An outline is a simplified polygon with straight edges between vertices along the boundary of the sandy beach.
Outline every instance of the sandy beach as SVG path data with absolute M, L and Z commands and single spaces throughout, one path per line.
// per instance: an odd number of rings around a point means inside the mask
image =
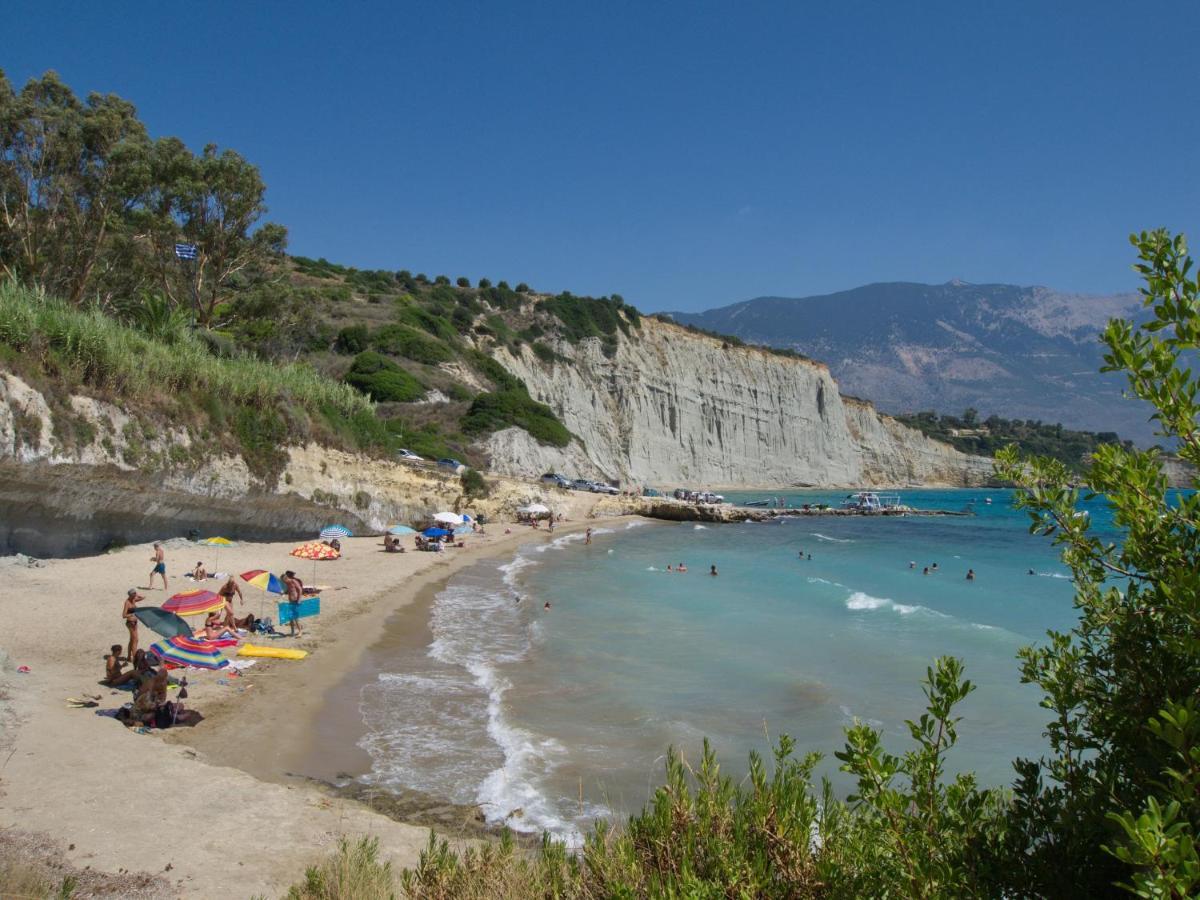
M 139 896 L 279 896 L 342 835 L 376 835 L 385 854 L 398 866 L 414 865 L 430 834 L 427 827 L 400 823 L 357 802 L 320 790 L 310 779 L 364 771 L 369 760 L 354 746 L 361 729 L 351 675 L 390 617 L 400 612 L 419 630 L 435 589 L 459 569 L 488 556 L 511 554 L 524 542 L 551 539 L 547 533 L 498 523 L 466 539 L 467 547 L 443 553 L 384 554 L 379 537 L 347 538 L 342 560 L 314 564 L 288 555 L 297 542 L 241 544 L 220 550 L 179 540 L 166 543 L 169 590 L 146 590 L 151 546 L 141 544 L 96 557 L 41 561 L 35 567 L 4 561 L 6 627 L 0 648 L 5 653 L 0 699 L 0 828 L 48 835 L 62 844 L 63 861 L 76 868 L 159 876 Z M 138 587 L 150 606 L 194 585 L 181 575 L 199 560 L 218 572 L 294 569 L 307 583 L 323 585 L 321 616 L 306 621 L 304 638 L 277 642 L 311 651 L 304 661 L 260 660 L 240 674 L 188 671 L 188 706 L 205 717 L 196 727 L 141 734 L 89 709 L 68 708 L 67 698 L 99 694 L 100 710 L 120 707 L 130 696 L 99 684 L 109 645 L 127 640 L 120 607 L 128 587 Z M 274 599 L 239 581 L 246 601 L 236 609 L 275 617 Z M 587 527 L 588 504 L 579 502 L 554 536 Z M 142 626 L 139 646 L 146 647 L 158 637 Z

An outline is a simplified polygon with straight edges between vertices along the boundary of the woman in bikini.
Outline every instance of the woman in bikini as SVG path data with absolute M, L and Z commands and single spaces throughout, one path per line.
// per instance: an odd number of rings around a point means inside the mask
M 220 588 L 219 593 L 225 601 L 224 612 L 224 625 L 232 631 L 236 632 L 238 626 L 233 607 L 233 598 L 235 593 L 244 606 L 244 598 L 233 575 L 230 575 L 226 583 Z

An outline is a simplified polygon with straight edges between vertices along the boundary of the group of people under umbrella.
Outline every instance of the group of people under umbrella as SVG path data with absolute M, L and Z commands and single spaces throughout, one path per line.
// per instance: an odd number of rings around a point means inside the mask
M 132 687 L 135 701 L 118 711 L 118 718 L 133 724 L 166 726 L 177 723 L 183 703 L 169 703 L 166 698 L 169 668 L 224 669 L 231 663 L 223 651 L 239 643 L 239 629 L 275 633 L 269 619 L 249 614 L 239 618 L 234 614 L 233 597 L 241 598 L 241 588 L 231 574 L 217 592 L 198 587 L 173 594 L 160 607 L 138 606 L 145 598 L 131 587 L 122 612 L 130 634 L 125 658 L 134 665 L 129 672 L 122 671 L 119 644 L 106 659 L 105 683 L 114 687 Z M 298 576 L 289 570 L 281 577 L 262 568 L 241 573 L 242 581 L 269 594 L 284 595 L 296 605 L 308 590 Z M 340 538 L 352 536 L 346 526 L 334 525 L 321 530 L 320 541 L 304 543 L 292 550 L 290 555 L 311 560 L 336 559 L 340 556 Z M 138 626 L 142 624 L 160 637 L 145 650 L 138 649 Z M 219 536 L 198 543 L 218 548 L 232 546 L 235 542 Z M 294 637 L 303 633 L 299 615 L 293 612 L 291 623 Z M 186 619 L 204 615 L 204 626 L 193 629 Z M 163 562 L 160 545 L 156 545 L 156 573 Z M 186 695 L 185 678 L 177 696 L 182 700 Z

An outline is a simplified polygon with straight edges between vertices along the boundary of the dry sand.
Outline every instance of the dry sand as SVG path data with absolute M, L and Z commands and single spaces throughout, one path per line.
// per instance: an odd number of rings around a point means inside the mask
M 168 878 L 171 896 L 277 897 L 343 835 L 374 835 L 396 866 L 412 866 L 429 838 L 427 828 L 398 823 L 353 801 L 332 796 L 290 773 L 310 767 L 314 754 L 327 754 L 329 769 L 363 770 L 364 761 L 349 735 L 360 732 L 356 706 L 335 691 L 392 614 L 481 556 L 511 554 L 521 543 L 550 537 L 523 527 L 495 524 L 485 536 L 467 536 L 467 548 L 436 554 L 409 552 L 385 555 L 379 538 L 348 538 L 340 561 L 311 563 L 287 555 L 296 542 L 244 544 L 218 551 L 179 540 L 167 543 L 169 591 L 146 589 L 151 547 L 143 544 L 98 557 L 47 561 L 38 567 L 3 565 L 3 665 L 0 687 L 0 828 L 46 833 L 68 847 L 67 863 L 106 872 L 140 871 Z M 305 637 L 277 643 L 311 650 L 306 661 L 260 660 L 240 677 L 188 670 L 189 706 L 206 717 L 198 726 L 142 735 L 90 709 L 68 709 L 65 698 L 99 693 L 101 709 L 121 706 L 130 696 L 99 685 L 108 646 L 127 639 L 120 612 L 126 589 L 137 585 L 151 606 L 193 585 L 181 575 L 199 559 L 220 572 L 294 569 L 307 583 L 323 584 L 321 617 L 305 620 Z M 240 581 L 247 610 L 275 617 L 274 600 Z M 581 496 L 556 535 L 586 526 L 587 498 Z M 158 638 L 142 626 L 140 647 Z

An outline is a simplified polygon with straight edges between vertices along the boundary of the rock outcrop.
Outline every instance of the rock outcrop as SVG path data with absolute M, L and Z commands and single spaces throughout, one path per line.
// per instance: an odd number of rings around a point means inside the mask
M 991 473 L 991 461 L 963 454 L 877 413 L 869 403 L 843 398 L 826 365 L 726 343 L 655 319 L 643 319 L 640 327 L 618 340 L 614 354 L 606 355 L 599 339 L 554 345 L 561 360 L 547 364 L 526 347 L 518 355 L 501 350 L 496 359 L 525 381 L 533 397 L 549 405 L 578 439 L 563 450 L 539 446 L 503 431 L 487 444 L 495 471 L 530 477 L 551 469 L 586 478 L 594 470 L 625 486 L 655 485 L 778 486 L 973 485 L 986 481 Z

